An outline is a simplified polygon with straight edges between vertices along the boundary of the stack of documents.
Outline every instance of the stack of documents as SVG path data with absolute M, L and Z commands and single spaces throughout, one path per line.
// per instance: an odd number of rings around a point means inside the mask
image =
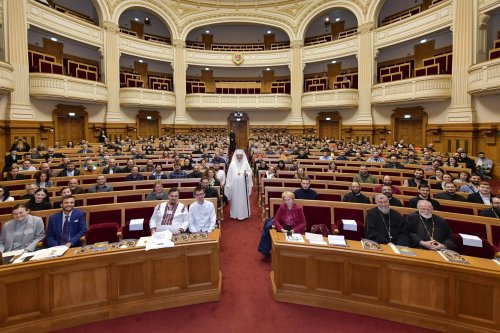
M 172 233 L 167 230 L 159 232 L 155 232 L 146 243 L 146 251 L 152 250 L 153 249 L 157 249 L 170 247 L 174 247 L 174 243 L 172 241 Z
M 327 245 L 327 244 L 323 239 L 323 235 L 321 234 L 317 234 L 305 232 L 305 237 L 309 242 L 310 244 L 321 245 Z

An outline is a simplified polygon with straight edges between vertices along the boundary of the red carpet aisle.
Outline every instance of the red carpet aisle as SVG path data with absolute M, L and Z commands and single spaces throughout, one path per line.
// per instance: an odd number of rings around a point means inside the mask
M 219 332 L 224 333 L 233 332 L 238 333 L 253 332 L 332 332 L 353 333 L 361 332 L 408 333 L 428 333 L 433 331 L 409 326 L 369 317 L 311 307 L 275 302 L 272 297 L 269 275 L 271 264 L 262 260 L 262 256 L 256 250 L 260 237 L 262 223 L 254 192 L 252 199 L 252 220 L 243 222 L 229 221 L 228 206 L 225 212 L 225 221 L 222 227 L 221 268 L 223 276 L 221 301 L 217 302 L 151 312 L 82 326 L 60 331 L 69 333 L 108 332 L 132 333 L 143 332 L 173 332 L 177 333 L 188 332 Z

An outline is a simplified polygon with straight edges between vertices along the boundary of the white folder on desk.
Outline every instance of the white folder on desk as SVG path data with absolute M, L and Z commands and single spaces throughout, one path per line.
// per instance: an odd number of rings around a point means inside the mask
M 357 224 L 355 220 L 347 219 L 342 219 L 343 225 L 344 230 L 357 231 Z
M 478 237 L 474 235 L 472 235 L 460 233 L 460 237 L 461 236 L 463 241 L 463 245 L 467 246 L 478 247 L 483 247 L 483 245 L 482 240 Z

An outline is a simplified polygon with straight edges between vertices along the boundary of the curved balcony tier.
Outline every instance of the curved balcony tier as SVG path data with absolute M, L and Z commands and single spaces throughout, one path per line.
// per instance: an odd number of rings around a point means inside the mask
M 430 33 L 452 26 L 453 16 L 453 8 L 452 1 L 446 1 L 415 15 L 404 19 L 404 20 L 381 27 L 377 28 L 374 33 L 374 48 L 378 49 L 384 47 L 416 38 L 416 36 L 424 35 Z
M 55 74 L 37 73 L 30 73 L 30 95 L 36 98 L 47 99 L 73 100 L 97 103 L 107 103 L 108 97 L 107 86 L 103 83 L 75 78 L 67 76 Z
M 96 46 L 102 47 L 103 43 L 103 30 L 99 27 L 76 18 L 65 14 L 35 1 L 28 1 L 28 23 L 53 33 Z
M 375 85 L 372 88 L 372 104 L 400 102 L 420 100 L 431 101 L 437 101 L 449 99 L 451 98 L 451 75 L 437 75 L 433 76 L 425 76 Z
M 13 71 L 13 67 L 9 64 L 5 62 L 0 61 L 0 92 L 10 92 L 14 90 L 13 77 L 14 76 Z
M 312 92 L 304 93 L 302 97 L 302 109 L 316 109 L 323 108 L 340 107 L 349 108 L 358 106 L 358 89 L 339 89 L 337 90 L 330 90 L 318 92 Z
M 281 49 L 283 50 L 261 51 L 246 51 L 240 52 L 243 56 L 243 62 L 241 65 L 245 67 L 260 67 L 273 66 L 288 65 L 290 62 L 290 49 Z M 238 66 L 233 61 L 233 55 L 237 52 L 223 51 L 212 51 L 206 50 L 186 49 L 187 53 L 186 62 L 191 65 L 208 66 L 234 67 Z
M 172 62 L 174 58 L 174 54 L 173 47 L 170 45 L 159 43 L 152 42 L 141 39 L 121 33 L 119 37 L 120 52 L 139 57 L 143 57 L 160 61 L 167 61 Z
M 471 66 L 468 71 L 469 75 L 468 80 L 468 92 L 471 94 L 477 95 L 497 93 L 500 91 L 500 58 L 475 65 Z
M 333 59 L 357 54 L 359 48 L 358 35 L 346 38 L 325 43 L 307 46 L 303 47 L 303 59 L 304 63 L 308 63 Z
M 175 108 L 175 94 L 171 92 L 160 90 L 147 89 L 137 88 L 120 88 L 120 105 L 128 107 L 136 107 L 159 108 L 163 109 L 168 108 Z
M 286 94 L 262 94 L 240 95 L 228 95 L 206 94 L 188 94 L 186 97 L 186 108 L 199 110 L 204 109 L 222 109 L 226 110 L 247 109 L 245 110 L 262 109 L 266 110 L 273 109 L 290 109 L 292 100 L 290 95 Z

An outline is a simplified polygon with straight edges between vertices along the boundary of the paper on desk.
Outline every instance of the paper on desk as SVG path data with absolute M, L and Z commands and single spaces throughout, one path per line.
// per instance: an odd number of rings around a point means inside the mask
M 310 244 L 321 245 L 327 245 L 327 244 L 323 239 L 323 238 L 322 234 L 317 234 L 305 232 L 305 237 L 309 242 Z
M 13 262 L 13 264 L 20 263 L 24 262 L 26 260 L 30 260 L 33 255 L 33 253 L 25 252 L 20 256 L 16 258 Z
M 355 220 L 347 219 L 342 219 L 343 225 L 344 230 L 357 231 L 357 224 Z
M 328 242 L 330 245 L 343 246 L 347 246 L 347 244 L 343 235 L 328 235 Z
M 4 258 L 7 257 L 16 257 L 22 255 L 24 253 L 25 249 L 19 249 L 21 250 L 16 250 L 7 252 L 3 252 L 2 255 Z
M 482 240 L 478 237 L 474 235 L 459 233 L 462 238 L 463 242 L 463 245 L 467 246 L 478 247 L 483 247 Z
M 50 248 L 44 249 L 34 252 L 33 257 L 31 260 L 36 260 L 47 259 L 62 256 L 68 249 L 68 247 L 64 245 L 59 245 L 61 246 L 55 246 Z
M 292 242 L 305 243 L 305 241 L 301 234 L 298 234 L 294 233 L 290 236 L 286 235 L 286 241 L 288 242 Z
M 159 232 L 155 232 L 147 242 L 146 245 L 146 251 L 154 249 L 165 248 L 170 247 L 174 247 L 174 243 L 172 241 L 172 233 L 167 230 Z
M 129 230 L 132 231 L 141 231 L 143 230 L 144 220 L 143 218 L 139 219 L 134 219 L 130 220 L 129 225 Z
M 136 245 L 134 246 L 139 247 L 146 246 L 147 242 L 151 239 L 152 236 L 148 236 L 146 237 L 140 237 L 140 239 L 138 240 Z

